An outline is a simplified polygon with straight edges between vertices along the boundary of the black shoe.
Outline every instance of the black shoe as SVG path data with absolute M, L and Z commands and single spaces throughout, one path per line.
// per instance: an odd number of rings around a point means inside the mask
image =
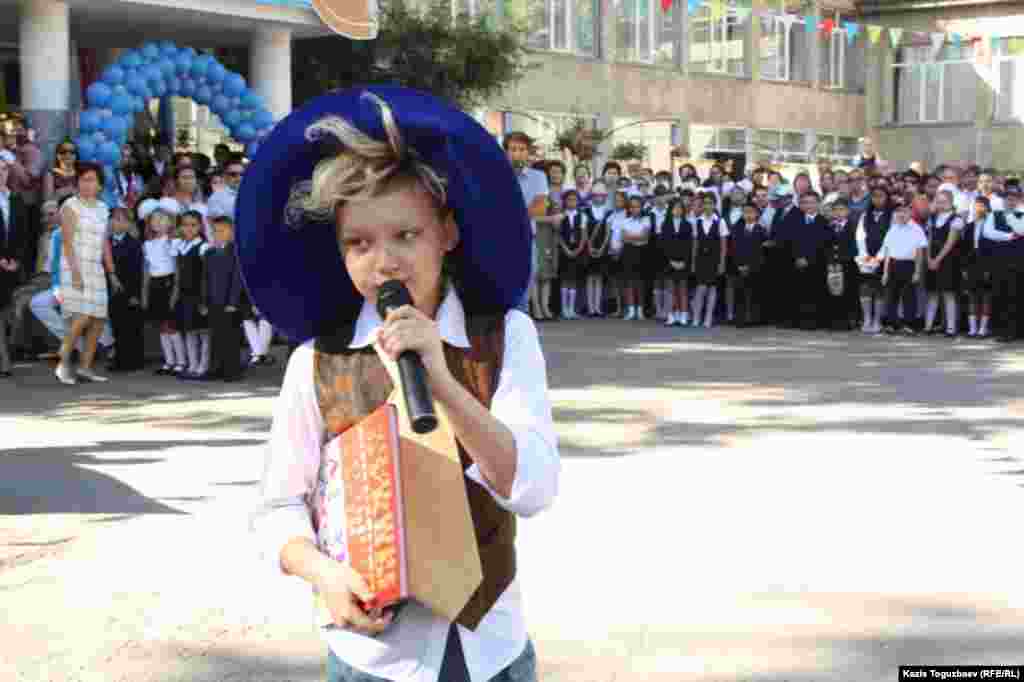
M 237 382 L 243 379 L 242 373 L 237 375 L 225 376 L 221 380 L 226 383 L 232 383 Z
M 169 376 L 174 374 L 173 367 L 163 366 L 154 371 L 154 375 L 159 376 Z
M 1000 343 L 1009 343 L 1014 341 L 1016 339 L 1010 335 L 1001 335 L 996 337 L 996 341 Z
M 907 336 L 916 336 L 918 332 L 911 326 L 906 326 L 902 329 L 902 333 Z
M 11 377 L 12 379 L 13 375 L 11 371 L 0 371 L 0 378 L 6 379 Z

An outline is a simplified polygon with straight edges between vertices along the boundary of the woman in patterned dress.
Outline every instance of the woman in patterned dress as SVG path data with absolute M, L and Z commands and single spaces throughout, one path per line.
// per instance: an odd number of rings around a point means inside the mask
M 67 332 L 60 350 L 60 362 L 56 371 L 57 380 L 69 385 L 77 383 L 76 376 L 87 381 L 101 382 L 108 380 L 92 371 L 98 339 L 103 329 L 107 315 L 108 298 L 106 272 L 111 272 L 111 285 L 116 289 L 120 288 L 120 283 L 113 273 L 112 256 L 107 238 L 109 210 L 106 204 L 98 198 L 104 179 L 101 167 L 91 163 L 80 163 L 78 170 L 78 193 L 64 203 L 61 212 L 63 239 L 63 251 L 61 265 L 62 315 L 68 319 Z M 78 372 L 71 371 L 70 355 L 79 338 L 84 339 Z

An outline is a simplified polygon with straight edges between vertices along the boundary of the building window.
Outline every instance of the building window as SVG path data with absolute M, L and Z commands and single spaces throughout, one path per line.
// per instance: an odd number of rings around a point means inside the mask
M 996 79 L 996 96 L 995 119 L 1002 121 L 1024 121 L 1024 56 L 1020 48 L 1024 47 L 1024 37 L 1000 38 L 994 61 Z
M 745 128 L 702 125 L 691 125 L 689 147 L 693 159 L 703 158 L 706 154 L 722 153 L 741 154 L 746 152 L 747 131 Z
M 913 45 L 900 48 L 897 53 L 897 60 L 893 66 L 895 107 L 893 120 L 898 123 L 969 122 L 976 118 L 978 79 L 972 59 L 974 50 L 968 43 L 960 46 L 946 45 L 932 58 L 934 51 L 930 45 Z
M 481 15 L 488 16 L 494 16 L 496 13 L 496 0 L 452 0 L 451 4 L 453 21 L 463 14 L 472 19 L 474 19 Z
M 705 2 L 690 18 L 691 31 L 690 35 L 689 62 L 690 68 L 696 71 L 727 74 L 738 76 L 745 75 L 743 31 L 736 10 L 736 0 L 723 0 L 724 10 L 720 16 L 712 16 L 711 3 Z
M 839 166 L 852 166 L 859 155 L 860 146 L 858 137 L 842 136 L 826 133 L 818 133 L 815 151 L 816 160 L 826 159 Z
M 761 157 L 767 157 L 774 163 L 808 163 L 810 158 L 807 136 L 804 132 L 798 131 L 776 130 L 756 130 L 754 134 L 754 146 L 756 154 Z
M 836 27 L 832 29 L 830 35 L 824 37 L 819 41 L 820 61 L 820 68 L 819 81 L 824 88 L 842 89 L 846 86 L 845 79 L 847 38 L 845 29 Z
M 506 13 L 513 20 L 524 24 L 528 33 L 527 46 L 534 49 L 565 52 L 586 56 L 596 56 L 597 13 L 597 0 L 508 0 L 505 4 Z M 455 0 L 462 3 L 475 0 Z M 485 0 L 492 3 L 497 0 Z
M 562 131 L 573 127 L 577 120 L 582 118 L 590 129 L 597 129 L 598 119 L 596 115 L 565 113 L 558 113 L 535 111 L 505 111 L 502 135 L 512 131 L 523 131 L 532 138 L 538 155 L 542 158 L 562 158 L 562 151 L 555 145 L 555 140 Z
M 666 12 L 661 9 L 659 0 L 621 0 L 617 4 L 616 16 L 617 56 L 618 61 L 627 61 L 658 64 L 674 64 L 677 33 L 674 14 L 676 10 L 675 5 Z
M 765 80 L 786 81 L 795 79 L 794 66 L 798 52 L 794 38 L 794 31 L 803 31 L 803 21 L 794 14 L 773 14 L 758 17 L 761 22 L 761 35 L 759 51 L 761 78 Z

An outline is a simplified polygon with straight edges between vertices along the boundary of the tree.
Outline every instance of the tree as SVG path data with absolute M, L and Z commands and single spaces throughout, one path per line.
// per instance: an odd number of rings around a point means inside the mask
M 298 41 L 294 45 L 293 64 L 296 107 L 315 96 L 334 89 L 373 84 L 396 84 L 432 93 L 464 109 L 472 109 L 501 94 L 506 88 L 520 79 L 533 67 L 527 63 L 525 46 L 526 32 L 520 22 L 507 18 L 499 28 L 488 14 L 472 18 L 464 13 L 453 21 L 450 0 L 428 0 L 422 5 L 393 0 L 381 2 L 380 30 L 377 39 L 370 41 L 354 41 L 336 36 Z

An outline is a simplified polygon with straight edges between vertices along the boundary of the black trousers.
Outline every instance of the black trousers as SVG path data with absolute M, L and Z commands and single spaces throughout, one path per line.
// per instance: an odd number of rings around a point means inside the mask
M 786 323 L 790 320 L 791 316 L 787 308 L 789 291 L 788 284 L 787 254 L 782 246 L 778 244 L 773 247 L 764 247 L 764 261 L 761 271 L 761 284 L 767 288 L 767 295 L 762 297 L 764 321 L 776 325 Z
M 854 321 L 858 319 L 859 273 L 853 261 L 840 263 L 843 269 L 844 288 L 843 293 L 839 296 L 832 295 L 826 284 L 821 305 L 823 324 L 837 330 L 849 330 Z
M 741 274 L 732 277 L 735 286 L 736 320 L 743 325 L 759 324 L 761 320 L 760 298 L 757 291 L 762 284 L 762 273 L 757 269 L 752 268 L 745 276 Z
M 116 356 L 113 364 L 120 369 L 132 371 L 140 369 L 144 366 L 144 313 L 138 305 L 130 305 L 130 296 L 123 292 L 109 296 L 109 310 L 111 326 L 116 346 Z
M 825 288 L 825 272 L 821 263 L 810 262 L 806 267 L 799 269 L 794 266 L 790 279 L 789 299 L 792 305 L 790 312 L 790 322 L 792 326 L 807 329 L 816 329 L 822 322 L 822 308 L 823 298 L 826 293 Z
M 886 288 L 887 312 L 889 324 L 894 326 L 898 323 L 904 326 L 911 326 L 916 319 L 917 296 L 913 280 L 915 269 L 915 260 L 893 260 L 890 265 L 889 278 Z M 901 298 L 903 303 L 903 313 L 901 321 L 896 319 Z
M 241 326 L 243 317 L 238 311 L 230 312 L 226 311 L 224 306 L 209 306 L 208 317 L 211 333 L 211 373 L 224 378 L 236 378 L 242 374 L 241 357 L 242 330 Z
M 1024 269 L 1016 258 L 1005 258 L 998 266 L 993 274 L 993 302 L 997 312 L 999 321 L 998 327 L 1000 336 L 1016 338 L 1024 338 L 1024 325 L 1021 318 L 1022 306 L 1019 298 L 1024 292 Z

